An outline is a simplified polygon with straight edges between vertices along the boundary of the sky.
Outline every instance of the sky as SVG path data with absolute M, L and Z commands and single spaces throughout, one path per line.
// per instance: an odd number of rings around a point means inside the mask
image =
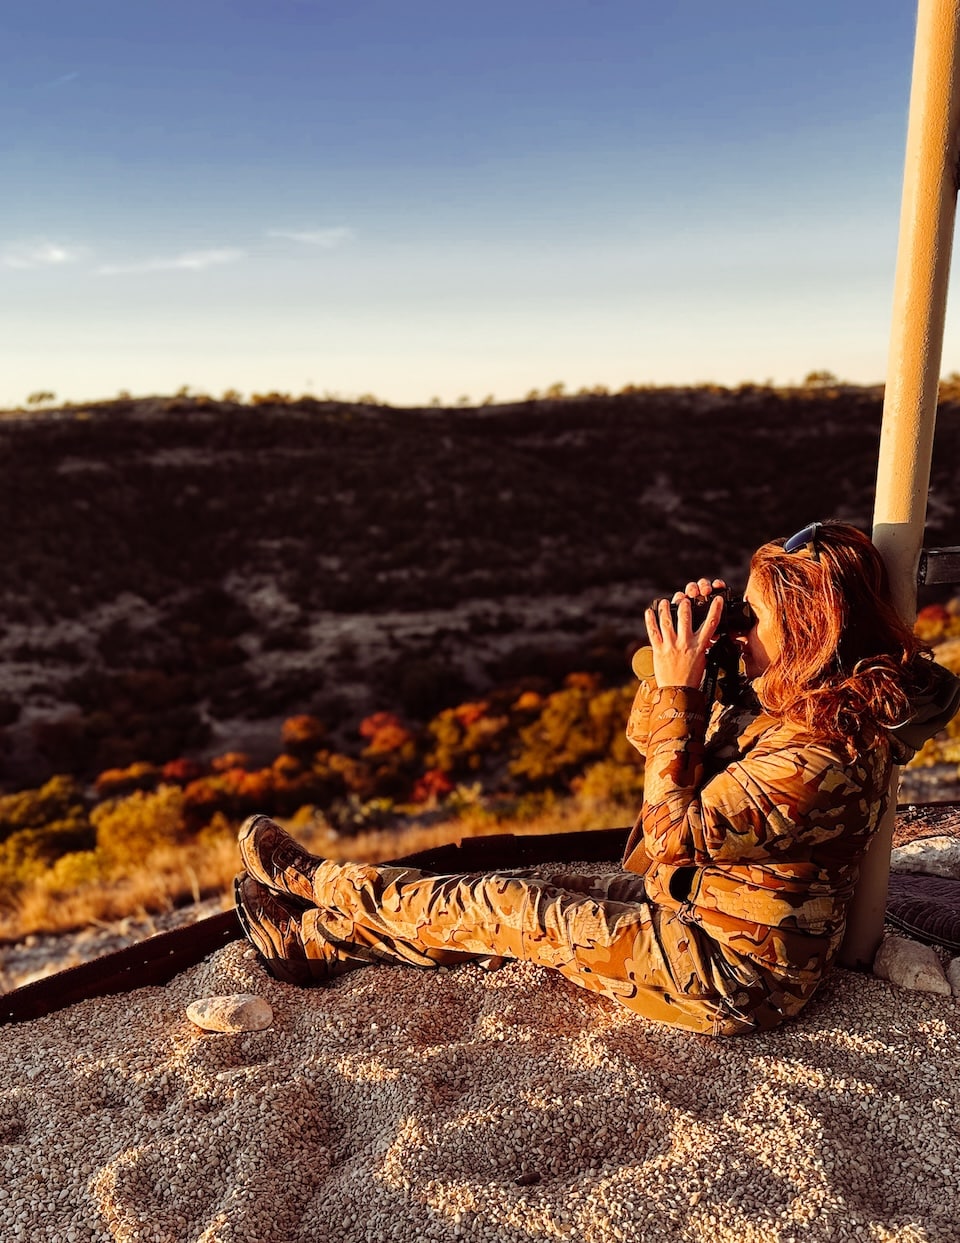
M 560 381 L 567 386 L 760 382 L 793 383 L 823 368 L 850 382 L 879 383 L 886 369 L 915 18 L 911 0 L 734 0 L 483 0 L 4 0 L 0 8 L 0 334 L 0 406 L 17 405 L 39 390 L 69 401 L 191 390 L 364 395 L 399 404 L 514 399 Z M 960 337 L 949 318 L 942 371 L 960 370 Z

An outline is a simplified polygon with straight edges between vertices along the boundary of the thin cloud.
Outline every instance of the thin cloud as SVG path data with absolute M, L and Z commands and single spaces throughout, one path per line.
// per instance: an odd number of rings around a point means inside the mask
M 139 274 L 168 271 L 201 271 L 211 267 L 233 263 L 246 257 L 246 251 L 232 248 L 221 248 L 192 252 L 187 252 L 175 257 L 150 259 L 127 264 L 113 264 L 103 265 L 97 269 L 99 275 L 116 275 Z
M 325 249 L 333 249 L 353 239 L 356 235 L 353 229 L 346 227 L 336 227 L 316 230 L 295 230 L 269 229 L 266 236 L 288 240 Z
M 78 79 L 80 75 L 78 71 L 74 71 L 60 76 L 50 81 L 38 84 L 35 89 L 42 90 L 49 90 L 57 88 Z
M 70 246 L 44 239 L 36 239 L 27 241 L 13 242 L 0 249 L 0 264 L 5 267 L 16 269 L 34 269 L 61 266 L 77 262 L 85 257 L 88 252 L 83 248 Z

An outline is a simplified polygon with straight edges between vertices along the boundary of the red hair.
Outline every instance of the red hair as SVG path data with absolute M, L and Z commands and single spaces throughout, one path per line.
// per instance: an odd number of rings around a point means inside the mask
M 818 558 L 805 551 L 785 553 L 782 540 L 760 546 L 750 562 L 753 580 L 778 619 L 780 652 L 754 685 L 762 706 L 771 714 L 799 726 L 811 735 L 844 744 L 851 755 L 875 742 L 884 730 L 907 720 L 911 714 L 909 692 L 926 679 L 915 657 L 927 651 L 897 613 L 891 599 L 885 566 L 873 543 L 855 527 L 829 520 L 818 530 L 815 544 Z

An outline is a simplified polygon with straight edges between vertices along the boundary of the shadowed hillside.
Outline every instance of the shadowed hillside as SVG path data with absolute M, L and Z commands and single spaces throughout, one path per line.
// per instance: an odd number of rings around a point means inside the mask
M 866 526 L 871 512 L 881 401 L 879 390 L 781 391 L 744 385 L 742 389 L 654 390 L 459 410 L 404 410 L 311 401 L 245 406 L 202 398 L 125 400 L 0 421 L 0 529 L 4 530 L 0 713 L 7 746 L 3 779 L 8 790 L 56 771 L 87 777 L 109 765 L 242 745 L 255 749 L 291 711 L 313 711 L 333 729 L 354 725 L 371 708 L 397 708 L 418 720 L 513 674 L 560 675 L 584 664 L 582 649 L 599 646 L 609 664 L 640 635 L 640 613 L 649 596 L 703 572 L 742 578 L 746 554 L 759 541 L 828 514 Z M 931 500 L 929 543 L 959 542 L 953 505 L 960 471 L 960 420 L 953 404 L 941 412 Z

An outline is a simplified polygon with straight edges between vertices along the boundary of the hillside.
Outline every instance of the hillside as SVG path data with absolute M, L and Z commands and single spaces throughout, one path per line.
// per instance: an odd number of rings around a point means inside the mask
M 86 778 L 110 765 L 272 743 L 283 715 L 312 711 L 334 729 L 352 727 L 373 708 L 396 708 L 417 719 L 512 675 L 563 676 L 593 646 L 599 663 L 620 665 L 648 598 L 699 572 L 739 577 L 751 546 L 823 514 L 868 523 L 881 407 L 878 390 L 779 391 L 745 386 L 741 389 L 657 390 L 462 410 L 400 410 L 310 401 L 245 406 L 202 398 L 126 400 L 0 420 L 0 527 L 4 532 L 4 574 L 0 590 L 0 723 L 6 730 L 3 788 L 12 789 L 64 770 Z M 957 407 L 941 411 L 931 496 L 930 543 L 959 542 L 954 504 L 960 461 Z

